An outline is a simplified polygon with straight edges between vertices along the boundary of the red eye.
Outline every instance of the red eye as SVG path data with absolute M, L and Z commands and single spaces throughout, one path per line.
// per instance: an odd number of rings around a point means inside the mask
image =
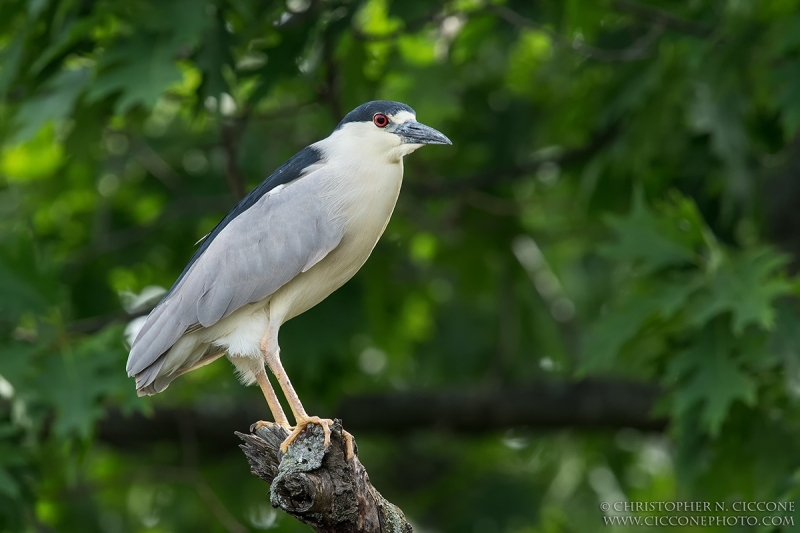
M 374 115 L 373 120 L 374 124 L 379 127 L 383 128 L 387 126 L 389 122 L 389 120 L 386 115 L 379 113 L 378 113 Z

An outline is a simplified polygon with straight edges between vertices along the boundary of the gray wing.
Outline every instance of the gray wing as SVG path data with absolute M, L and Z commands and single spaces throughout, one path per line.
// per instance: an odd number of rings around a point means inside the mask
M 241 307 L 268 297 L 296 276 L 310 268 L 338 246 L 343 234 L 343 222 L 330 214 L 322 195 L 323 167 L 275 192 L 265 194 L 254 205 L 231 221 L 215 238 L 164 300 L 151 312 L 132 345 L 127 367 L 128 375 L 133 376 L 148 370 L 137 383 L 137 388 L 156 377 L 158 368 L 149 369 L 187 330 L 211 326 Z

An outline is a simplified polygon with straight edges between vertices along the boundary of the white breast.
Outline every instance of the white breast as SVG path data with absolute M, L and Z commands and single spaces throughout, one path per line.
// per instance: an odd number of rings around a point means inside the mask
M 305 273 L 299 275 L 273 295 L 270 304 L 271 319 L 282 317 L 281 323 L 298 315 L 319 303 L 351 278 L 365 263 L 386 227 L 396 204 L 402 182 L 403 172 L 402 156 L 386 157 L 390 150 L 383 146 L 375 147 L 375 143 L 366 143 L 376 149 L 369 150 L 363 145 L 356 147 L 335 146 L 337 157 L 328 157 L 322 173 L 325 177 L 321 192 L 326 198 L 326 204 L 330 206 L 331 216 L 344 220 L 344 236 L 338 247 Z M 330 152 L 333 136 L 317 144 L 325 152 Z

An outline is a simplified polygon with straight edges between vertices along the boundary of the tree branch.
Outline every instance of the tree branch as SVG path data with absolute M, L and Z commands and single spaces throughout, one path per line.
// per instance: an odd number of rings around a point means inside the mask
M 415 33 L 421 30 L 430 23 L 434 22 L 439 23 L 446 17 L 440 8 L 428 13 L 421 17 L 411 21 L 405 22 L 403 26 L 388 33 L 380 34 L 373 34 L 365 32 L 355 24 L 351 25 L 351 30 L 355 38 L 361 41 L 368 42 L 378 42 L 392 40 L 405 35 Z
M 146 170 L 168 188 L 175 191 L 180 189 L 181 175 L 154 149 L 143 139 L 136 139 L 132 134 L 135 160 L 141 164 Z
M 640 18 L 649 20 L 674 30 L 700 37 L 708 37 L 713 32 L 713 28 L 704 24 L 682 18 L 671 13 L 654 7 L 627 0 L 614 0 L 611 5 L 620 11 L 624 11 Z
M 344 117 L 344 113 L 340 96 L 340 75 L 334 52 L 335 45 L 332 37 L 328 31 L 325 37 L 325 41 L 323 47 L 323 60 L 325 68 L 325 81 L 318 90 L 319 97 L 323 102 L 327 103 L 335 122 L 339 122 Z
M 107 235 L 104 244 L 100 246 L 85 246 L 73 254 L 73 258 L 68 262 L 68 268 L 79 268 L 105 254 L 121 250 L 145 239 L 176 220 L 184 219 L 188 216 L 194 216 L 205 215 L 228 210 L 233 206 L 228 195 L 220 196 L 197 197 L 189 196 L 179 197 L 162 211 L 158 218 L 146 225 L 133 225 Z
M 238 144 L 247 119 L 245 117 L 229 121 L 223 120 L 221 131 L 221 141 L 223 149 L 226 155 L 226 176 L 229 186 L 237 201 L 243 198 L 245 194 L 245 181 L 240 170 L 238 160 Z
M 544 430 L 575 428 L 583 430 L 632 428 L 644 431 L 664 431 L 667 419 L 653 416 L 651 411 L 661 392 L 654 385 L 625 381 L 587 380 L 576 383 L 545 382 L 500 390 L 481 389 L 377 394 L 347 397 L 335 408 L 315 412 L 334 414 L 344 420 L 353 431 L 401 434 L 421 430 L 439 430 L 464 433 L 484 433 L 516 427 Z M 127 416 L 116 410 L 110 410 L 98 426 L 100 440 L 118 447 L 139 447 L 142 443 L 168 440 L 180 442 L 180 424 L 189 424 L 203 447 L 225 451 L 234 442 L 233 433 L 265 415 L 267 406 L 257 403 L 233 406 L 228 409 L 202 407 L 171 409 L 159 408 L 149 418 L 139 413 Z
M 586 44 L 579 40 L 564 36 L 542 24 L 524 17 L 504 6 L 495 6 L 489 10 L 502 19 L 516 27 L 525 28 L 532 28 L 547 34 L 556 44 L 579 53 L 585 57 L 595 60 L 607 62 L 623 62 L 638 61 L 650 57 L 652 53 L 652 47 L 662 35 L 666 24 L 661 20 L 657 20 L 647 33 L 639 38 L 627 48 L 616 50 L 603 49 Z
M 567 150 L 550 157 L 538 159 L 526 164 L 519 164 L 502 168 L 494 168 L 478 172 L 474 174 L 455 178 L 446 181 L 427 181 L 410 183 L 405 186 L 415 195 L 420 196 L 434 196 L 451 195 L 508 182 L 518 178 L 522 175 L 533 172 L 545 163 L 554 163 L 562 166 L 582 162 L 588 159 L 612 142 L 617 137 L 620 127 L 614 126 L 594 135 L 585 146 Z
M 384 433 L 401 433 L 421 429 L 436 429 L 468 433 L 478 433 L 518 427 L 528 427 L 534 429 L 610 429 L 631 428 L 649 431 L 662 431 L 666 426 L 666 419 L 651 416 L 651 410 L 660 393 L 659 389 L 649 384 L 620 381 L 587 380 L 575 383 L 542 382 L 521 387 L 498 390 L 455 390 L 440 392 L 423 392 L 367 395 L 346 398 L 335 411 L 353 429 L 377 431 Z
M 246 444 L 239 445 L 248 459 L 252 474 L 270 484 L 270 501 L 273 507 L 279 508 L 321 533 L 411 533 L 413 530 L 401 510 L 383 498 L 371 484 L 366 471 L 357 456 L 347 461 L 345 442 L 340 421 L 335 419 L 329 447 L 324 447 L 324 435 L 321 426 L 312 425 L 293 442 L 284 456 L 280 451 L 280 444 L 289 435 L 281 426 L 267 425 L 250 434 L 236 433 Z

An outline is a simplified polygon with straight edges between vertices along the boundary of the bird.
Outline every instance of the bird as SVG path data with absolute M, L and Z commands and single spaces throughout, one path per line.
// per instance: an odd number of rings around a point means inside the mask
M 427 144 L 452 145 L 444 134 L 417 121 L 415 110 L 402 102 L 380 100 L 363 103 L 347 114 L 327 137 L 300 150 L 246 195 L 203 239 L 179 277 L 148 316 L 132 342 L 126 366 L 128 376 L 134 378 L 138 396 L 151 395 L 164 391 L 175 378 L 226 356 L 244 385 L 259 384 L 275 422 L 290 433 L 280 446 L 282 451 L 311 424 L 323 426 L 325 447 L 329 444 L 332 421 L 307 414 L 282 364 L 278 336 L 282 324 L 312 308 L 352 278 L 368 258 L 388 224 L 401 190 L 404 157 Z M 291 426 L 265 370 L 271 370 L 290 408 L 296 424 Z M 347 457 L 353 457 L 352 437 L 347 433 Z M 272 423 L 259 421 L 256 426 Z

